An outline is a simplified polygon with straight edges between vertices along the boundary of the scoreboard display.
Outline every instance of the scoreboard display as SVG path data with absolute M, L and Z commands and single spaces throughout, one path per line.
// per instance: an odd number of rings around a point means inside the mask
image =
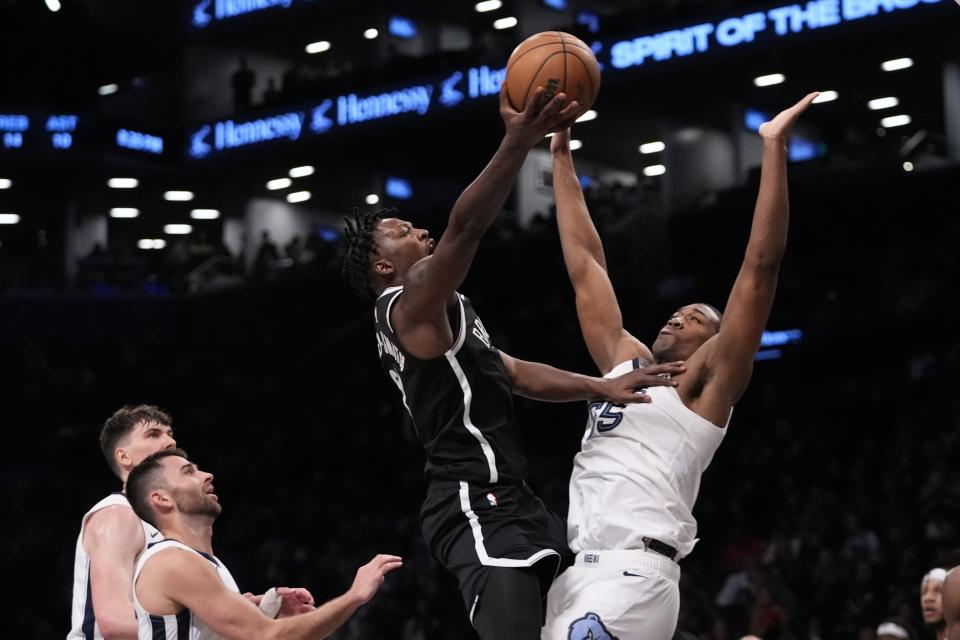
M 167 135 L 145 131 L 125 124 L 108 122 L 93 116 L 66 112 L 33 112 L 10 110 L 0 110 L 0 157 L 7 159 L 37 157 L 81 158 L 106 152 L 160 159 L 169 157 L 166 141 Z
M 0 113 L 0 150 L 11 153 L 19 151 L 30 152 L 44 151 L 55 152 L 65 152 L 74 149 L 78 136 L 83 137 L 81 130 L 81 119 L 79 115 L 64 113 L 39 114 L 13 113 Z

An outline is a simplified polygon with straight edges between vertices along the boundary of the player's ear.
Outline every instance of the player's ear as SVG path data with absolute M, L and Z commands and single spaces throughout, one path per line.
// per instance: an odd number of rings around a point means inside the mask
M 129 469 L 133 467 L 133 462 L 123 447 L 117 447 L 114 451 L 114 459 L 118 467 L 122 469 Z
M 394 272 L 394 268 L 391 262 L 383 258 L 378 258 L 373 266 L 374 272 L 379 275 L 386 275 L 390 274 Z
M 149 493 L 149 501 L 155 512 L 160 513 L 165 513 L 170 511 L 174 508 L 174 503 L 172 497 L 167 491 L 160 489 L 155 489 Z

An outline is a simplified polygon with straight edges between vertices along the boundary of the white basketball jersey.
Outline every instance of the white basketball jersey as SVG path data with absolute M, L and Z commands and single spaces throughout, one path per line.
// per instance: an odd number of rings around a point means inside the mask
M 222 562 L 214 556 L 200 552 L 175 540 L 166 539 L 157 543 L 149 545 L 148 549 L 140 556 L 135 569 L 133 581 L 133 597 L 138 625 L 138 636 L 140 640 L 221 640 L 221 637 L 214 632 L 188 609 L 183 609 L 179 614 L 163 615 L 155 615 L 148 612 L 143 608 L 136 595 L 136 583 L 143 568 L 157 553 L 173 548 L 178 548 L 202 557 L 214 565 L 224 585 L 233 592 L 241 593 L 232 575 Z
M 606 402 L 591 403 L 581 450 L 575 458 L 570 484 L 570 505 L 568 519 L 568 541 L 572 551 L 643 549 L 643 537 L 650 537 L 675 547 L 681 557 L 690 553 L 696 542 L 696 522 L 692 514 L 702 475 L 727 432 L 686 408 L 674 387 L 656 386 L 645 390 L 653 402 L 624 405 Z M 617 366 L 604 377 L 611 378 L 646 365 L 638 358 Z
M 90 559 L 83 546 L 83 539 L 86 525 L 93 514 L 105 508 L 117 506 L 131 508 L 125 495 L 118 492 L 110 495 L 93 506 L 83 517 L 76 545 L 71 622 L 71 629 L 66 640 L 104 640 L 95 619 L 91 594 L 90 573 Z M 141 552 L 146 548 L 148 543 L 162 539 L 160 532 L 147 522 L 142 522 L 144 535 Z

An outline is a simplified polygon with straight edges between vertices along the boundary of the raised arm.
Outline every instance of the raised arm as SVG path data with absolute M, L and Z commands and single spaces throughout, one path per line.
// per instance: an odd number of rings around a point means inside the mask
M 113 506 L 101 510 L 92 515 L 86 525 L 82 542 L 90 560 L 90 596 L 97 625 L 105 640 L 136 640 L 138 631 L 134 607 L 130 592 L 136 557 L 144 546 L 144 535 L 141 521 L 130 508 L 123 506 Z
M 790 130 L 799 117 L 819 94 L 812 92 L 795 105 L 779 114 L 771 121 L 761 126 L 760 133 L 763 140 L 761 179 L 750 235 L 742 265 L 728 299 L 719 331 L 705 363 L 710 373 L 710 395 L 729 406 L 736 402 L 745 390 L 752 373 L 753 359 L 760 345 L 760 341 L 772 307 L 781 260 L 785 250 L 789 217 L 787 178 L 787 141 Z
M 652 362 L 653 358 L 648 348 L 624 329 L 620 307 L 607 272 L 603 246 L 589 213 L 574 166 L 569 144 L 570 132 L 566 130 L 554 135 L 550 145 L 553 159 L 553 180 L 557 211 L 557 218 L 564 260 L 568 274 L 575 291 L 577 313 L 582 333 L 593 360 L 602 373 L 606 373 L 618 364 L 638 356 Z
M 942 609 L 944 618 L 946 625 L 946 640 L 960 640 L 960 569 L 955 567 L 948 572 L 943 584 L 942 593 Z
M 445 312 L 447 301 L 465 279 L 482 237 L 501 211 L 529 151 L 551 130 L 569 125 L 579 113 L 576 100 L 566 104 L 566 94 L 557 94 L 541 110 L 537 107 L 544 89 L 538 88 L 522 113 L 510 107 L 505 88 L 500 93 L 500 111 L 507 131 L 493 157 L 477 178 L 465 189 L 452 208 L 448 224 L 432 255 L 414 265 L 407 274 L 404 291 L 393 312 L 395 320 L 402 330 L 420 324 L 426 324 L 428 334 L 431 327 L 438 328 L 441 339 L 424 341 L 414 338 L 414 342 L 437 342 L 415 355 L 434 358 L 450 347 L 445 337 L 449 334 Z
M 515 394 L 531 399 L 549 402 L 566 402 L 599 399 L 625 404 L 651 401 L 648 395 L 637 391 L 652 386 L 677 386 L 676 382 L 659 375 L 663 374 L 679 375 L 686 370 L 680 362 L 660 364 L 630 371 L 618 377 L 609 379 L 586 376 L 555 368 L 544 364 L 516 359 L 501 351 L 501 355 Z
M 359 570 L 353 585 L 346 593 L 325 603 L 313 611 L 292 617 L 274 620 L 268 618 L 248 599 L 226 588 L 210 563 L 190 553 L 174 549 L 164 553 L 166 560 L 145 578 L 143 572 L 136 588 L 140 594 L 145 587 L 153 590 L 165 600 L 189 609 L 220 636 L 232 640 L 245 640 L 249 638 L 261 638 L 265 640 L 317 640 L 331 635 L 351 617 L 354 612 L 373 597 L 384 580 L 385 574 L 401 566 L 402 560 L 397 556 L 379 555 Z

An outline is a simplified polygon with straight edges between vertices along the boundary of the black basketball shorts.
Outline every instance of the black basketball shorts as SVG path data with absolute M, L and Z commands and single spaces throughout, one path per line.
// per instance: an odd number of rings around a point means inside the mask
M 573 557 L 566 543 L 566 523 L 564 518 L 550 511 L 525 483 L 517 485 L 487 485 L 448 480 L 434 479 L 430 482 L 420 517 L 421 529 L 432 556 L 458 579 L 463 600 L 472 620 L 473 610 L 491 572 L 500 567 L 535 567 L 540 578 L 542 598 L 545 598 L 552 582 L 560 570 L 572 564 Z

